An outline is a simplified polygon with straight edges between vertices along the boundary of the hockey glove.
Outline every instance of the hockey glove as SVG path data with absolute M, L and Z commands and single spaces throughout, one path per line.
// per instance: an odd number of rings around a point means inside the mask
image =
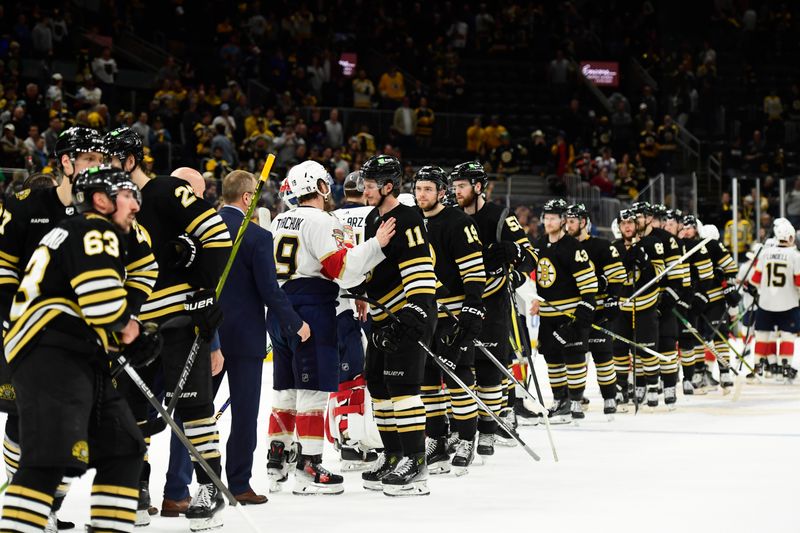
M 574 311 L 574 317 L 575 326 L 580 329 L 586 329 L 590 327 L 593 319 L 595 309 L 591 303 L 582 300 L 578 304 Z
M 198 257 L 198 242 L 188 234 L 183 234 L 167 243 L 165 253 L 165 267 L 172 269 L 188 269 L 195 263 Z
M 756 286 L 749 283 L 744 283 L 743 286 L 745 290 L 752 298 L 757 299 L 759 295 L 758 290 Z
M 122 352 L 133 368 L 142 368 L 147 366 L 153 362 L 160 353 L 163 347 L 163 338 L 156 323 L 152 322 L 140 323 L 140 333 L 133 342 L 123 347 Z
M 602 294 L 607 292 L 608 287 L 608 281 L 607 277 L 603 274 L 598 275 L 598 294 Z
M 678 300 L 675 304 L 675 308 L 684 318 L 688 317 L 691 310 L 691 304 L 683 300 Z
M 637 268 L 642 269 L 647 268 L 650 264 L 650 258 L 643 246 L 636 246 L 634 252 L 634 262 Z
M 193 323 L 197 329 L 200 336 L 205 342 L 210 342 L 223 319 L 223 313 L 216 299 L 214 291 L 209 289 L 200 289 L 193 295 L 188 297 L 184 305 L 184 309 L 189 313 Z
M 578 342 L 580 338 L 579 331 L 573 320 L 562 325 L 553 332 L 554 339 L 560 344 L 562 348 L 569 345 L 573 345 Z
M 605 298 L 603 305 L 603 320 L 609 322 L 613 322 L 617 318 L 620 313 L 619 304 L 619 298 L 616 296 L 612 296 L 610 295 Z
M 413 340 L 420 339 L 425 331 L 425 327 L 428 321 L 428 315 L 426 311 L 418 305 L 412 303 L 408 303 L 398 311 L 397 316 L 400 323 L 403 335 L 411 335 Z
M 520 263 L 523 257 L 523 252 L 521 246 L 514 242 L 503 241 L 489 244 L 484 254 L 484 262 L 488 270 L 493 270 L 504 265 L 514 266 Z
M 385 327 L 374 327 L 370 335 L 370 341 L 375 348 L 386 353 L 395 353 L 398 349 L 398 344 L 400 336 L 398 333 L 398 328 L 397 324 L 391 324 Z
M 692 299 L 691 304 L 691 311 L 696 315 L 701 315 L 709 302 L 707 296 L 699 292 L 695 292 Z
M 461 310 L 453 344 L 460 346 L 471 345 L 473 340 L 479 336 L 482 330 L 483 321 L 485 317 L 485 308 L 481 305 L 466 305 L 466 302 Z
M 509 273 L 509 282 L 511 286 L 515 290 L 524 284 L 526 280 L 526 276 L 523 272 L 516 270 L 511 270 Z
M 727 303 L 731 307 L 737 307 L 740 302 L 742 298 L 740 293 L 735 285 L 731 283 L 727 283 L 723 290 L 723 294 Z

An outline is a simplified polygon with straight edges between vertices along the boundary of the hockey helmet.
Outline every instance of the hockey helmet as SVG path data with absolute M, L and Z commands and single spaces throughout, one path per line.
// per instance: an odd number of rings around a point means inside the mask
M 285 178 L 282 182 L 278 193 L 279 199 L 291 210 L 298 206 L 298 201 L 297 197 L 293 193 L 289 184 L 288 178 Z
M 437 190 L 445 190 L 448 186 L 448 177 L 442 168 L 437 166 L 424 166 L 418 170 L 414 177 L 414 185 L 418 181 L 431 181 L 435 183 Z
M 681 210 L 677 209 L 670 209 L 665 212 L 664 220 L 674 220 L 680 223 L 682 223 L 683 218 L 683 214 Z
M 589 219 L 590 215 L 589 211 L 586 206 L 582 203 L 576 203 L 568 206 L 565 211 L 565 217 L 570 218 Z
M 345 177 L 343 184 L 343 189 L 346 191 L 351 191 L 364 192 L 364 186 L 362 173 L 359 169 L 355 171 L 350 173 Z
M 128 172 L 105 165 L 91 167 L 79 173 L 75 179 L 72 189 L 72 198 L 75 209 L 80 213 L 94 211 L 93 198 L 93 193 L 98 191 L 103 192 L 115 202 L 117 194 L 122 190 L 130 190 L 134 192 L 137 202 L 141 205 L 142 201 L 139 189 L 131 179 Z
M 711 224 L 704 224 L 698 231 L 701 239 L 709 238 L 713 240 L 719 240 L 720 235 L 718 229 L 715 225 Z
M 665 220 L 666 218 L 667 209 L 665 205 L 661 204 L 652 204 L 652 211 L 653 217 L 659 220 Z
M 482 185 L 481 190 L 484 191 L 488 182 L 488 177 L 482 164 L 478 161 L 471 161 L 461 163 L 455 166 L 451 172 L 449 177 L 451 182 L 466 180 L 470 182 L 473 186 L 478 183 Z
M 618 219 L 617 221 L 616 217 L 611 223 L 611 232 L 614 238 L 618 239 L 622 238 L 622 235 L 619 229 Z
M 617 219 L 619 222 L 623 221 L 632 220 L 636 220 L 636 212 L 632 209 L 624 209 L 619 212 Z
M 781 243 L 792 243 L 796 236 L 796 231 L 792 224 L 785 218 L 781 217 L 774 220 L 773 225 L 773 231 L 776 239 Z
M 364 180 L 373 180 L 381 187 L 388 183 L 393 183 L 395 190 L 401 186 L 403 170 L 399 161 L 395 156 L 381 155 L 377 155 L 368 159 L 364 164 L 361 169 L 362 176 Z
M 682 222 L 684 226 L 698 228 L 699 224 L 699 222 L 696 216 L 692 215 L 685 215 L 683 218 Z
M 298 198 L 309 194 L 318 193 L 326 198 L 330 193 L 330 189 L 331 179 L 326 169 L 316 161 L 309 160 L 294 166 L 290 169 L 287 175 L 288 184 L 293 194 Z M 328 192 L 324 194 L 319 189 L 319 180 L 325 181 L 329 185 Z
M 107 152 L 109 156 L 116 156 L 123 162 L 129 155 L 133 155 L 135 160 L 135 164 L 137 168 L 144 158 L 144 146 L 143 141 L 138 132 L 128 127 L 123 126 L 115 129 L 109 132 L 104 136 L 103 141 Z
M 90 128 L 82 127 L 71 127 L 60 133 L 56 140 L 54 150 L 54 157 L 60 165 L 61 156 L 65 154 L 73 158 L 79 153 L 98 153 L 105 154 L 106 152 L 102 137 L 98 131 Z
M 542 211 L 542 215 L 549 214 L 557 214 L 563 217 L 566 211 L 568 206 L 565 200 L 558 198 L 560 199 L 552 199 L 547 201 L 544 205 Z
M 411 193 L 400 193 L 397 198 L 399 202 L 403 205 L 410 207 L 416 207 L 416 201 L 414 197 Z
M 653 216 L 654 212 L 653 206 L 649 202 L 643 201 L 637 201 L 632 204 L 630 209 L 636 214 L 641 214 L 647 216 Z

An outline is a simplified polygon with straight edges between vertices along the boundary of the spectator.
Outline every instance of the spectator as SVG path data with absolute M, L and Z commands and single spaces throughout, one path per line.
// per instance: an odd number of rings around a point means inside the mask
M 111 49 L 107 47 L 102 49 L 101 56 L 95 58 L 92 62 L 92 70 L 93 74 L 101 85 L 114 85 L 118 71 L 118 67 L 116 62 L 111 56 Z
M 180 73 L 179 68 L 173 56 L 168 56 L 165 60 L 164 64 L 158 71 L 156 79 L 159 84 L 165 80 L 169 80 L 171 81 L 180 79 Z
M 573 145 L 567 142 L 565 132 L 559 130 L 555 144 L 552 145 L 551 152 L 555 170 L 555 174 L 560 178 L 572 171 L 572 166 L 575 159 L 575 154 Z
M 335 108 L 329 112 L 329 119 L 325 121 L 325 142 L 327 146 L 335 149 L 344 146 L 344 133 L 342 125 L 339 121 L 339 110 Z
M 396 105 L 402 104 L 403 100 L 406 96 L 406 92 L 403 75 L 394 64 L 388 69 L 390 70 L 382 75 L 379 82 L 379 90 L 382 100 L 384 106 L 390 108 Z
M 45 151 L 44 137 L 39 136 L 35 141 L 33 149 L 29 151 L 34 169 L 40 171 L 47 167 L 49 159 L 47 154 Z
M 228 137 L 233 139 L 236 128 L 236 122 L 234 118 L 230 113 L 230 106 L 226 103 L 220 104 L 220 114 L 213 119 L 212 125 L 216 130 L 216 126 L 222 125 L 224 129 L 224 134 Z
M 767 162 L 766 161 L 766 145 L 759 130 L 755 130 L 752 135 L 752 139 L 747 146 L 744 157 L 744 169 L 753 172 L 759 172 L 766 171 Z
M 626 103 L 621 100 L 617 102 L 616 108 L 610 119 L 614 151 L 617 153 L 623 153 L 629 150 L 633 136 L 633 121 L 631 115 L 626 109 Z
M 53 50 L 53 33 L 50 24 L 50 18 L 44 15 L 35 25 L 31 33 L 32 42 L 34 51 L 39 58 L 46 58 L 52 56 Z
M 44 96 L 40 93 L 38 85 L 34 83 L 28 83 L 25 88 L 25 100 L 27 108 L 27 112 L 35 124 L 43 126 L 48 120 L 45 100 Z
M 541 130 L 535 130 L 532 134 L 532 145 L 529 151 L 531 166 L 531 172 L 535 174 L 543 175 L 551 159 L 549 148 L 548 148 L 544 134 Z
M 28 127 L 28 136 L 24 142 L 24 146 L 28 153 L 33 153 L 36 149 L 37 142 L 41 137 L 38 126 L 33 124 Z
M 558 101 L 563 102 L 566 96 L 568 98 L 570 94 L 570 78 L 572 74 L 572 66 L 565 56 L 563 50 L 557 50 L 555 57 L 549 64 L 547 74 L 547 78 L 551 86 L 554 98 Z
M 66 52 L 68 43 L 67 41 L 69 33 L 68 26 L 63 13 L 58 9 L 53 10 L 53 16 L 51 22 L 54 50 L 56 54 Z
M 235 166 L 238 160 L 236 150 L 231 139 L 226 132 L 226 128 L 224 123 L 217 123 L 214 127 L 215 134 L 211 141 L 211 149 L 213 154 L 218 149 L 220 149 L 222 154 L 222 158 L 229 163 Z
M 51 78 L 51 84 L 48 88 L 46 94 L 46 104 L 49 108 L 55 101 L 63 102 L 63 76 L 59 73 L 54 73 Z
M 504 126 L 499 124 L 499 115 L 493 115 L 489 126 L 484 129 L 484 134 L 485 150 L 490 151 L 498 147 L 501 143 L 500 138 L 503 133 L 508 131 Z
M 417 144 L 421 147 L 426 148 L 430 148 L 433 132 L 433 128 L 435 117 L 433 110 L 428 107 L 428 101 L 426 97 L 421 97 L 419 103 L 419 107 L 414 111 L 417 124 L 416 132 L 417 138 Z
M 593 186 L 598 187 L 602 195 L 606 197 L 613 197 L 615 192 L 614 183 L 610 178 L 608 170 L 608 167 L 601 167 L 598 172 L 589 183 Z
M 503 177 L 519 173 L 521 161 L 527 154 L 527 150 L 519 144 L 512 143 L 510 134 L 504 131 L 501 135 L 501 144 L 490 153 L 490 160 L 492 169 Z
M 294 129 L 291 125 L 286 125 L 281 135 L 275 138 L 273 145 L 274 149 L 277 150 L 276 161 L 276 166 L 281 169 L 288 170 L 287 164 L 294 158 L 297 146 L 301 145 L 305 145 L 305 140 L 297 136 Z
M 795 227 L 800 227 L 800 178 L 794 179 L 794 185 L 792 190 L 788 192 L 787 196 L 786 209 L 787 217 Z
M 658 127 L 657 134 L 657 149 L 659 154 L 662 170 L 668 170 L 672 168 L 677 153 L 678 147 L 677 142 L 679 137 L 680 129 L 674 122 L 671 116 L 668 114 L 663 117 L 663 124 Z
M 394 113 L 393 124 L 393 128 L 398 136 L 398 143 L 403 150 L 414 146 L 414 138 L 417 128 L 417 119 L 415 113 L 410 107 L 410 101 L 408 97 L 403 97 L 401 106 L 396 109 Z
M 353 105 L 357 108 L 369 108 L 373 107 L 372 98 L 375 93 L 375 89 L 372 81 L 367 78 L 365 69 L 360 69 L 358 73 L 358 77 L 352 81 L 353 95 Z
M 170 132 L 164 127 L 163 120 L 157 116 L 154 121 L 150 136 L 149 146 L 154 150 L 156 145 L 161 144 L 170 144 L 172 139 Z
M 612 182 L 616 179 L 617 161 L 612 155 L 611 151 L 607 146 L 601 151 L 601 155 L 596 158 L 596 164 L 599 172 L 606 168 L 608 179 Z
M 144 146 L 149 147 L 149 141 L 150 137 L 151 129 L 148 123 L 149 118 L 147 113 L 141 111 L 138 120 L 130 127 L 139 134 L 142 139 Z
M 77 104 L 81 107 L 92 107 L 100 104 L 102 97 L 102 90 L 98 87 L 96 87 L 92 76 L 87 76 L 77 92 L 76 96 Z
M 474 117 L 472 124 L 466 131 L 466 149 L 468 156 L 472 159 L 478 160 L 484 153 L 485 133 L 481 123 L 481 117 Z
M 47 154 L 53 154 L 55 147 L 55 143 L 63 128 L 63 122 L 59 116 L 55 116 L 49 120 L 49 127 L 44 131 L 43 136 L 45 140 L 45 149 Z
M 585 182 L 590 182 L 598 172 L 597 162 L 592 157 L 590 151 L 584 150 L 579 158 L 575 161 L 574 165 L 575 173 Z
M 562 121 L 562 126 L 569 140 L 575 144 L 584 145 L 590 140 L 586 137 L 587 128 L 588 124 L 585 116 L 580 108 L 580 102 L 577 98 L 573 98 L 570 102 L 568 110 Z
M 321 110 L 317 107 L 313 107 L 311 111 L 311 118 L 307 126 L 307 133 L 305 136 L 307 143 L 312 146 L 320 146 L 325 142 L 326 136 L 326 131 L 325 122 L 321 118 Z
M 15 135 L 15 125 L 8 123 L 3 126 L 2 138 L 0 138 L 0 146 L 2 149 L 2 161 L 0 161 L 0 166 L 10 168 L 25 168 L 25 156 L 28 155 L 27 151 L 22 140 Z

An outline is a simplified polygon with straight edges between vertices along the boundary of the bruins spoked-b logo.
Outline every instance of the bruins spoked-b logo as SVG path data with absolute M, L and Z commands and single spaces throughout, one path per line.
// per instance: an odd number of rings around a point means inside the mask
M 89 450 L 88 443 L 82 440 L 75 443 L 72 448 L 72 456 L 77 460 L 84 463 L 88 464 L 89 460 Z
M 555 283 L 556 277 L 556 270 L 549 258 L 544 257 L 539 260 L 537 268 L 537 278 L 539 286 L 543 288 L 549 288 Z

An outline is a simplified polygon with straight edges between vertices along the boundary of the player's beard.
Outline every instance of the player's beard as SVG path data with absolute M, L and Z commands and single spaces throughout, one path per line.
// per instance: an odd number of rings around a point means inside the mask
M 476 203 L 476 198 L 477 194 L 473 189 L 466 193 L 462 196 L 463 200 L 458 203 L 461 208 L 466 208 L 471 206 Z

